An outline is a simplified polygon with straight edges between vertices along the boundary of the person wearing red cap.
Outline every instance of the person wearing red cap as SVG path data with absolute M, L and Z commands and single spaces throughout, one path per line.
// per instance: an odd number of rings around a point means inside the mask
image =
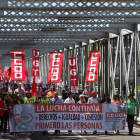
M 91 96 L 90 98 L 89 98 L 87 103 L 101 103 L 101 101 L 98 97 L 97 99 L 97 91 L 92 91 Z M 97 132 L 98 131 L 93 131 L 93 134 L 96 134 Z
M 84 96 L 87 103 L 88 100 L 91 96 L 90 86 L 88 85 L 86 85 L 85 88 L 84 92 L 83 90 L 83 95 L 86 95 Z

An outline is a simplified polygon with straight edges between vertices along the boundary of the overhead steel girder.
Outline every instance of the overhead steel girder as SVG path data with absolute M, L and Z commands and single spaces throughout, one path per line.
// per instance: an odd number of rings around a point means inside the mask
M 74 11 L 72 12 L 77 11 L 85 11 L 96 10 L 100 11 L 98 10 L 132 10 L 132 7 L 114 7 L 116 6 L 112 7 L 88 7 L 88 10 L 87 7 L 69 7 L 71 6 L 67 7 L 47 7 L 49 8 L 43 7 L 16 7 L 2 6 L 4 7 L 0 7 L 1 10 L 9 11 L 9 10 L 13 11 L 11 10 L 16 11 L 22 10 L 25 11 L 23 10 L 28 11 L 26 10 L 31 11 Z M 139 7 L 133 7 L 133 10 L 139 10 Z
M 137 23 L 139 20 L 140 19 L 132 17 L 130 18 L 109 18 L 111 17 L 100 19 L 102 18 L 96 17 L 98 18 L 93 18 L 87 19 L 89 18 L 84 18 L 83 20 L 79 18 L 76 19 L 76 17 L 74 20 L 70 18 L 66 19 L 68 20 L 63 19 L 59 20 L 58 18 L 46 18 L 42 17 L 38 18 L 34 17 L 24 18 L 26 17 L 22 18 L 18 17 L 14 18 L 10 17 L 2 17 L 4 18 L 0 18 L 1 23 L 12 23 L 10 24 L 19 23 L 19 24 L 22 23 L 20 24 L 25 23 L 41 23 L 39 24 L 44 23 L 48 24 L 57 23 L 67 23 L 65 22 L 74 23 L 78 23 L 76 24 L 81 23 L 114 23 L 114 22 L 118 23 L 122 23 L 122 22 L 126 23 L 130 22 L 128 23 L 133 23 L 134 20 Z
M 107 29 L 112 28 L 112 29 L 125 28 L 130 30 L 134 30 L 135 28 L 134 29 L 134 24 L 108 24 L 102 27 L 99 23 L 99 25 L 96 25 L 96 27 L 91 27 L 93 28 L 87 27 L 79 27 L 75 28 L 71 27 L 66 27 L 67 31 L 62 31 L 60 32 L 59 30 L 60 34 L 61 32 L 76 32 L 74 31 L 78 32 L 85 31 L 85 32 L 87 31 L 91 32 L 89 31 L 93 32 L 94 30 L 97 31 L 95 30 L 99 28 L 102 29 L 100 28 L 104 29 L 109 28 Z M 41 31 L 41 27 L 33 28 L 35 27 L 22 28 L 18 27 L 20 28 L 16 27 L 17 28 L 8 27 L 10 28 L 3 27 L 2 26 L 1 31 L 8 31 L 6 32 L 10 31 L 14 31 L 12 30 L 19 31 L 29 31 L 34 30 L 32 31 L 38 30 L 40 29 Z M 51 27 L 50 27 L 46 29 L 51 29 Z
M 60 40 L 67 39 L 75 39 L 73 38 L 80 39 L 86 39 L 95 38 L 99 37 L 97 38 L 101 37 L 99 38 L 106 37 L 106 35 L 102 34 L 104 35 L 96 35 L 98 36 L 91 35 L 87 35 L 75 36 L 77 35 L 73 36 L 48 36 L 50 37 L 44 36 L 33 36 L 19 35 L 21 36 L 15 35 L 2 35 L 4 36 L 0 35 L 0 40 L 3 40 L 1 39 L 5 40 L 5 38 L 8 40 L 14 40 L 16 39 L 19 40 L 17 39 L 26 40 L 24 39 L 29 40 L 42 40 L 40 39 L 44 40 L 43 39 L 47 40 L 51 40 L 56 39 L 54 40 L 58 40 L 62 39 Z
M 52 43 L 73 43 L 81 41 L 82 42 L 87 42 L 87 39 L 69 39 L 65 40 L 63 39 L 59 40 L 61 39 L 57 40 L 53 40 L 55 39 L 49 40 L 11 40 L 3 39 L 5 40 L 0 40 L 0 44 L 11 43 L 11 44 L 18 43 L 25 43 L 23 44 L 28 43 L 30 44 L 33 43 L 47 44 Z
M 110 1 L 98 0 L 83 1 L 79 0 L 65 0 L 67 1 L 61 0 L 58 1 L 54 0 L 47 1 L 45 0 L 41 0 L 37 1 L 31 0 L 33 1 L 29 0 L 30 1 L 22 0 L 13 0 L 15 1 L 9 0 L 7 3 L 7 0 L 3 0 L 3 1 L 1 0 L 1 4 L 0 7 L 15 7 L 24 8 L 22 7 L 28 8 L 32 7 L 33 8 L 39 7 L 40 8 L 65 8 L 69 7 L 80 8 L 94 8 L 98 7 L 97 8 L 103 7 L 107 8 L 110 7 L 116 8 L 114 7 L 123 7 L 121 8 L 127 7 L 125 8 L 129 7 L 133 8 L 134 7 L 140 7 L 140 3 L 139 1 L 125 0 L 116 0 L 118 1 L 114 0 Z
M 9 18 L 1 18 L 0 20 L 2 25 L 3 24 L 8 24 L 9 27 L 12 24 L 29 24 L 27 25 L 33 24 L 31 25 L 40 24 L 46 24 L 44 25 L 49 24 L 103 24 L 107 23 L 105 24 L 113 23 L 117 24 L 122 23 L 140 23 L 140 19 L 138 18 L 103 18 L 105 19 L 97 18 L 92 18 L 88 19 L 88 17 L 86 21 L 86 19 L 81 20 L 83 19 L 78 18 L 74 20 L 69 18 L 67 20 L 63 19 L 59 20 L 56 18 L 45 18 L 47 19 L 43 18 L 18 18 L 14 19 L 11 17 L 7 17 Z
M 70 23 L 65 24 L 61 24 L 57 23 L 53 24 L 38 24 L 40 23 L 36 24 L 11 24 L 1 23 L 1 25 L 0 23 L 1 27 L 0 29 L 2 30 L 6 29 L 7 31 L 12 29 L 13 31 L 13 29 L 18 30 L 18 29 L 22 30 L 33 29 L 43 29 L 41 28 L 49 29 L 53 28 L 58 29 L 56 28 L 60 29 L 59 28 L 61 29 L 62 28 L 66 29 L 65 28 L 70 30 L 75 29 L 89 29 L 104 28 L 109 28 L 107 27 L 113 28 L 124 27 L 128 28 L 126 27 L 130 28 L 130 27 L 134 25 L 132 24 L 120 23 L 116 24 L 114 23 L 106 24 L 108 23 L 100 24 L 102 23 L 96 24 L 68 24 Z
M 83 42 L 87 40 L 83 38 L 84 39 L 73 39 L 75 38 L 71 39 L 64 39 L 66 38 L 62 39 L 64 38 L 60 39 L 62 38 L 56 39 L 58 38 L 51 39 L 43 38 L 45 39 L 39 38 L 41 39 L 31 39 L 33 40 L 29 39 L 30 40 L 26 39 L 24 40 L 20 38 L 18 40 L 18 38 L 14 40 L 10 39 L 6 38 L 8 39 L 2 39 L 4 40 L 0 39 L 0 43 L 13 42 L 27 43 L 25 42 L 29 43 L 33 43 L 37 42 L 41 43 L 39 42 L 46 43 L 44 42 L 48 43 L 52 43 L 52 42 L 56 43 L 59 42 L 57 43 L 70 42 L 75 42 L 79 41 Z
M 1 36 L 10 35 L 14 35 L 12 36 L 16 35 L 21 36 L 26 36 L 24 35 L 29 36 L 40 36 L 53 37 L 57 37 L 61 36 L 59 37 L 64 36 L 66 37 L 75 36 L 73 37 L 78 36 L 76 37 L 81 36 L 85 36 L 89 35 L 94 36 L 100 36 L 105 35 L 105 32 L 99 32 L 96 30 L 93 32 L 82 32 L 84 31 L 80 32 L 63 32 L 59 33 L 61 32 L 57 33 L 59 32 L 52 33 L 37 31 L 25 31 L 27 32 L 23 31 L 10 31 L 8 32 L 4 31 L 0 32 L 0 36 L 3 35 Z M 109 30 L 113 32 L 117 30 L 118 29 L 111 29 Z M 106 29 L 101 29 L 104 30 L 106 31 Z
M 117 9 L 112 10 L 108 10 L 108 8 L 105 10 L 98 10 L 94 9 L 90 10 L 87 9 L 83 11 L 81 10 L 75 10 L 77 11 L 69 10 L 68 11 L 62 10 L 55 10 L 55 9 L 51 11 L 37 10 L 21 10 L 23 9 L 17 10 L 10 10 L 10 9 L 6 11 L 7 10 L 2 10 L 1 9 L 0 14 L 1 12 L 0 17 L 22 17 L 20 18 L 25 17 L 56 17 L 54 18 L 59 17 L 61 18 L 66 17 L 89 17 L 87 18 L 94 17 L 124 17 L 124 18 L 127 17 L 140 17 L 140 13 L 139 10 L 128 9 L 121 10 Z
M 98 31 L 98 28 L 92 28 L 94 29 L 88 28 L 86 28 L 82 29 L 84 28 L 76 29 L 66 29 L 69 31 L 65 31 L 68 33 L 66 35 L 65 32 L 60 32 L 58 33 L 57 31 L 57 35 L 61 35 L 62 34 L 67 36 L 69 32 L 69 34 L 81 35 L 84 35 L 88 33 L 96 32 L 100 31 L 98 32 L 102 31 L 100 32 L 105 32 L 106 34 L 106 30 L 108 32 L 109 31 L 113 31 L 110 33 L 116 33 L 119 28 L 131 30 L 133 30 L 135 29 L 131 26 L 128 27 L 128 26 L 125 27 L 121 26 L 119 27 L 118 28 L 116 27 L 117 28 L 113 27 L 109 28 L 111 27 L 105 28 L 100 28 Z M 53 35 L 54 37 L 54 34 L 49 33 L 51 37 Z M 34 30 L 30 31 L 32 32 L 36 31 Z M 32 35 L 32 33 L 29 34 Z M 10 32 L 9 33 L 10 35 Z

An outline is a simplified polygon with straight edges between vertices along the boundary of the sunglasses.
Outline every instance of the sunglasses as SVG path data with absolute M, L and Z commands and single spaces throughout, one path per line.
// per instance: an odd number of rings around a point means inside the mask
M 79 98 L 83 98 L 85 97 L 81 97 Z
M 47 95 L 43 95 L 41 96 L 45 96 Z

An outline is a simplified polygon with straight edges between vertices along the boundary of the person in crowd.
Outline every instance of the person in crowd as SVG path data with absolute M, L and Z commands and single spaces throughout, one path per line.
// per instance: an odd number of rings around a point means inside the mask
M 23 101 L 24 99 L 24 104 L 33 103 L 37 102 L 36 101 L 36 96 L 31 96 L 31 91 L 29 90 L 30 89 L 26 90 L 25 94 L 26 92 L 26 97 L 24 97 L 24 98 Z
M 53 91 L 56 91 L 56 87 L 54 83 L 52 86 L 53 86 Z
M 43 98 L 39 99 L 39 103 L 46 103 L 46 104 L 51 102 L 49 98 L 47 97 L 47 93 L 45 92 L 42 93 L 42 97 Z
M 117 103 L 122 103 L 122 99 L 121 101 L 120 97 L 118 93 L 115 93 L 113 98 L 113 102 L 114 104 Z
M 51 85 L 50 90 L 48 93 L 48 98 L 51 99 L 55 96 L 54 95 L 55 91 L 53 91 L 53 85 L 52 87 Z
M 105 104 L 110 103 L 111 103 L 111 99 L 109 97 L 108 93 L 104 93 L 103 96 L 103 100 L 102 98 L 101 103 L 107 103 Z M 108 133 L 106 130 L 105 132 L 106 136 Z
M 118 93 L 115 93 L 113 98 L 113 102 L 111 103 L 115 104 L 119 104 L 122 103 L 122 99 L 121 101 L 120 97 Z M 118 129 L 117 132 L 115 129 L 114 133 L 116 134 L 120 134 Z
M 78 93 L 74 93 L 73 100 L 74 98 L 75 102 L 76 104 L 79 100 L 79 96 L 83 93 L 82 92 L 81 90 L 78 90 Z M 85 99 L 84 97 L 84 101 L 85 103 Z
M 2 92 L 0 92 L 0 101 L 2 98 Z
M 42 89 L 42 85 L 40 83 L 37 85 L 37 89 L 38 99 L 41 99 L 42 97 L 43 90 Z
M 18 88 L 18 86 L 16 82 L 14 84 L 14 90 Z
M 81 104 L 86 103 L 84 99 L 84 95 L 80 94 L 82 95 L 79 95 L 79 99 L 81 99 L 76 103 Z M 82 130 L 78 133 L 81 134 L 82 134 Z M 85 134 L 88 132 L 84 131 Z
M 45 90 L 50 90 L 51 84 L 52 83 L 46 83 L 47 89 Z
M 7 92 L 8 90 L 8 86 L 5 84 L 3 87 L 3 92 Z
M 25 95 L 25 91 L 21 88 L 22 83 L 20 82 L 18 82 L 18 87 L 19 88 L 15 89 L 14 94 L 16 94 L 18 96 L 18 100 L 22 103 L 20 104 L 23 104 L 23 99 Z
M 29 90 L 27 89 L 31 90 L 31 86 L 30 83 L 27 83 L 27 87 L 26 85 L 25 90 Z
M 90 98 L 89 98 L 87 103 L 100 103 L 102 101 L 98 98 L 97 97 L 97 91 L 92 91 L 91 96 Z M 93 130 L 93 134 L 96 134 L 97 133 L 96 129 L 94 132 Z
M 133 134 L 133 130 L 134 116 L 140 117 L 139 116 L 139 105 L 137 100 L 133 98 L 133 94 L 131 92 L 128 96 L 128 99 L 124 102 L 128 103 L 128 108 L 127 119 L 128 125 L 129 135 L 133 135 L 131 136 L 135 135 Z M 137 110 L 137 112 L 135 111 Z M 135 109 L 136 107 L 136 110 Z
M 23 101 L 24 99 L 24 104 L 32 104 L 36 102 L 36 96 L 31 96 L 31 91 L 29 90 L 30 89 L 26 90 L 25 94 L 26 92 L 26 97 L 24 97 L 24 98 Z M 33 134 L 34 133 L 30 131 L 26 134 L 29 136 Z
M 9 93 L 4 93 L 1 100 L 0 101 L 0 116 L 1 120 L 0 133 L 0 138 L 1 136 L 1 132 L 3 131 L 4 132 L 4 136 L 6 136 L 7 123 L 9 116 L 11 113 L 10 109 L 9 108 L 9 101 L 7 100 L 8 94 Z M 4 128 L 3 126 L 4 124 Z
M 68 93 L 68 98 L 63 102 L 66 103 L 75 103 L 75 100 L 73 98 L 73 94 L 70 90 Z M 72 132 L 72 130 L 68 130 L 68 133 L 71 134 Z
M 64 86 L 66 87 L 62 90 L 62 98 L 64 102 L 67 98 L 68 96 L 68 86 Z
M 9 91 L 8 92 L 11 97 L 13 95 L 15 90 L 14 89 L 14 85 L 11 85 Z
M 85 95 L 85 99 L 87 103 L 88 100 L 91 96 L 90 86 L 88 85 L 86 85 L 85 88 L 84 92 L 83 90 L 83 95 Z
M 55 91 L 54 96 L 51 100 L 51 103 L 56 104 L 62 104 L 63 102 L 63 100 L 58 97 L 58 92 L 56 92 Z M 60 130 L 55 130 L 54 134 L 56 135 L 56 134 L 60 133 Z
M 47 97 L 47 93 L 45 92 L 42 93 L 42 97 L 43 98 L 39 99 L 39 103 L 45 103 L 46 104 L 51 103 L 50 99 L 48 98 Z M 43 131 L 43 135 L 49 134 L 48 131 Z
M 20 104 L 20 101 L 18 101 L 18 98 L 16 94 L 13 94 L 12 97 L 11 105 L 14 106 L 12 105 Z M 17 132 L 12 132 L 9 134 L 17 136 L 20 134 Z

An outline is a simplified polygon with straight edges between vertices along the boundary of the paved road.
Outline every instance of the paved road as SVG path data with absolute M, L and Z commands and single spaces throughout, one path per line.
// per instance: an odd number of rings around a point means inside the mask
M 57 135 L 53 135 L 53 131 L 49 131 L 50 134 L 45 136 L 43 136 L 41 132 L 33 132 L 35 133 L 31 136 L 28 136 L 24 133 L 19 133 L 21 134 L 17 137 L 10 135 L 7 133 L 9 135 L 6 137 L 2 136 L 1 140 L 140 140 L 140 128 L 134 128 L 134 132 L 135 136 L 130 136 L 128 135 L 127 126 L 125 131 L 120 131 L 120 135 L 116 135 L 111 131 L 107 132 L 110 134 L 106 135 L 105 135 L 103 131 L 98 132 L 95 136 L 94 134 L 93 136 L 92 131 L 88 131 L 88 133 L 86 134 L 79 135 L 78 131 L 74 131 L 71 135 L 68 135 L 67 131 L 61 131 L 61 133 Z

